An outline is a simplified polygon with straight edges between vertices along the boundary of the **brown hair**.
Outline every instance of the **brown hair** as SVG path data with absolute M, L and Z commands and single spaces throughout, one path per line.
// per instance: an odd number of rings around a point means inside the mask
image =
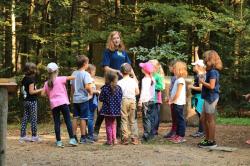
M 36 65 L 35 64 L 31 62 L 27 62 L 24 67 L 24 72 L 26 76 L 31 76 L 35 74 L 37 69 Z
M 117 86 L 118 76 L 115 72 L 109 71 L 105 73 L 105 84 L 112 86 L 111 87 L 112 95 L 115 91 Z
M 75 58 L 77 59 L 76 62 L 77 67 L 79 70 L 82 66 L 83 68 L 83 65 L 89 62 L 89 60 L 87 56 L 83 55 L 79 55 Z
M 131 65 L 128 63 L 123 63 L 121 66 L 121 73 L 125 75 L 128 74 L 130 74 L 132 69 Z
M 218 70 L 222 70 L 223 66 L 222 62 L 220 58 L 220 57 L 216 51 L 212 50 L 210 50 L 206 51 L 203 55 L 204 57 L 204 61 L 206 66 L 206 70 L 210 70 L 210 69 L 214 68 Z
M 112 40 L 114 35 L 118 34 L 120 38 L 120 44 L 118 49 L 119 51 L 123 51 L 125 50 L 125 46 L 122 39 L 121 33 L 117 31 L 112 31 L 109 35 L 107 40 L 106 47 L 108 49 L 111 51 L 115 51 L 115 46 Z
M 177 61 L 174 66 L 175 74 L 177 77 L 186 77 L 188 74 L 187 70 L 187 66 L 185 62 L 179 61 Z
M 85 70 L 88 71 L 90 74 L 91 72 L 96 70 L 96 66 L 92 64 L 88 64 L 88 68 Z

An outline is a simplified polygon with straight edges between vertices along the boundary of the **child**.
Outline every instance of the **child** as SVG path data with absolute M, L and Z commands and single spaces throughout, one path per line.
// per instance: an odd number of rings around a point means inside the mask
M 24 104 L 23 102 L 24 108 L 24 113 L 21 125 L 21 132 L 19 142 L 22 143 L 25 141 L 31 141 L 33 142 L 40 141 L 40 139 L 37 135 L 37 94 L 41 92 L 43 90 L 41 89 L 36 89 L 35 83 L 36 83 L 35 77 L 36 71 L 36 65 L 33 63 L 26 63 L 24 69 L 25 76 L 22 81 L 22 92 L 24 99 Z M 30 119 L 31 126 L 32 136 L 31 140 L 30 138 L 26 136 L 26 130 L 27 124 Z
M 130 64 L 126 63 L 123 63 L 121 67 L 121 72 L 123 76 L 123 78 L 122 79 L 118 81 L 118 85 L 121 87 L 123 95 L 122 98 L 121 120 L 122 143 L 122 144 L 127 145 L 129 144 L 128 140 L 129 136 L 128 125 L 131 130 L 131 143 L 135 145 L 138 144 L 138 131 L 136 123 L 137 123 L 136 119 L 135 119 L 136 99 L 136 95 L 140 94 L 139 93 L 139 91 L 138 82 L 134 79 L 136 78 L 131 78 L 130 75 L 132 68 Z
M 66 124 L 68 132 L 70 139 L 69 144 L 76 147 L 77 143 L 73 134 L 71 121 L 70 118 L 70 112 L 68 94 L 67 95 L 66 84 L 67 80 L 72 80 L 76 78 L 72 76 L 58 76 L 58 68 L 57 64 L 52 62 L 47 65 L 47 69 L 49 76 L 49 78 L 47 82 L 45 82 L 44 88 L 42 93 L 47 95 L 49 99 L 50 103 L 50 108 L 51 106 L 54 122 L 54 126 L 56 137 L 56 146 L 59 147 L 63 148 L 64 146 L 62 140 L 61 142 L 60 129 L 60 112 L 63 114 L 64 120 Z
M 248 102 L 250 102 L 250 93 L 247 93 L 249 94 L 243 95 Z M 250 146 L 250 139 L 246 141 L 246 144 L 249 144 Z
M 203 127 L 202 123 L 200 119 L 203 105 L 204 101 L 201 97 L 201 94 L 202 84 L 199 83 L 199 78 L 205 78 L 205 66 L 203 62 L 203 60 L 197 60 L 196 62 L 192 63 L 193 67 L 193 71 L 197 74 L 194 75 L 194 84 L 188 87 L 191 89 L 192 96 L 191 101 L 191 106 L 195 111 L 197 114 L 199 118 L 199 126 L 198 131 L 193 134 L 190 135 L 193 137 L 203 137 L 204 135 L 203 131 Z
M 158 135 L 158 131 L 160 120 L 160 107 L 162 103 L 162 92 L 165 88 L 165 86 L 164 75 L 165 75 L 161 65 L 158 60 L 154 59 L 155 60 L 149 60 L 150 63 L 153 64 L 154 68 L 154 71 L 153 76 L 156 82 L 155 87 L 155 101 L 154 120 L 155 122 L 153 132 L 154 135 Z
M 215 120 L 216 106 L 219 99 L 219 86 L 220 88 L 219 81 L 219 72 L 222 68 L 222 63 L 220 58 L 217 52 L 213 50 L 209 50 L 204 53 L 204 60 L 206 67 L 206 71 L 207 71 L 205 80 L 201 78 L 199 80 L 202 85 L 202 97 L 204 100 L 203 110 L 201 119 L 202 119 L 205 129 L 205 140 L 202 141 L 197 145 L 202 148 L 207 148 L 216 147 L 217 145 L 215 139 Z
M 96 67 L 94 65 L 90 64 L 89 64 L 87 69 L 86 71 L 90 74 L 92 81 L 91 85 L 93 94 L 91 95 L 89 95 L 89 106 L 88 123 L 88 134 L 87 141 L 91 142 L 89 143 L 94 143 L 94 117 L 95 111 L 98 107 L 98 96 L 100 92 L 96 89 L 95 81 L 94 79 L 96 71 Z
M 86 56 L 82 55 L 78 55 L 80 56 L 77 56 L 77 62 L 76 62 L 78 70 L 74 71 L 72 74 L 76 79 L 71 82 L 71 94 L 73 94 L 73 118 L 74 116 L 73 123 L 73 130 L 74 138 L 78 141 L 76 134 L 77 128 L 77 122 L 79 118 L 80 120 L 80 126 L 81 134 L 80 143 L 83 144 L 87 143 L 86 134 L 86 121 L 88 120 L 89 108 L 89 101 L 88 103 L 89 97 L 88 99 L 89 94 L 92 95 L 92 88 L 91 83 L 92 85 L 92 79 L 89 73 L 85 71 L 88 67 L 89 60 Z
M 171 129 L 169 132 L 164 135 L 164 138 L 168 139 L 172 139 L 176 135 L 177 121 L 175 113 L 173 109 L 173 104 L 172 104 L 169 102 L 170 100 L 170 95 L 173 88 L 174 83 L 176 79 L 176 76 L 173 76 L 172 75 L 170 84 L 169 89 L 165 89 L 168 90 L 166 93 L 169 97 L 165 97 L 167 98 L 165 99 L 168 104 L 169 104 L 171 113 L 172 124 Z M 171 61 L 168 67 L 169 67 L 170 74 L 171 73 L 173 73 L 174 66 L 177 61 Z
M 99 98 L 99 100 L 103 103 L 102 107 L 100 111 L 100 115 L 103 115 L 105 119 L 106 131 L 107 136 L 107 140 L 106 144 L 109 145 L 113 145 L 117 144 L 116 135 L 116 125 L 115 121 L 116 117 L 121 115 L 121 107 L 122 95 L 122 91 L 121 87 L 117 85 L 118 78 L 117 74 L 111 71 L 109 71 L 105 73 L 105 85 L 101 88 L 101 92 Z
M 186 103 L 186 85 L 184 77 L 188 76 L 187 75 L 187 68 L 186 63 L 180 61 L 175 63 L 173 71 L 176 78 L 175 82 L 174 83 L 172 91 L 171 89 L 170 103 L 173 104 L 173 110 L 176 116 L 177 122 L 176 135 L 170 139 L 171 142 L 176 143 L 181 143 L 187 141 L 184 139 L 185 133 L 186 124 L 184 117 L 184 107 Z
M 145 63 L 140 63 L 139 65 L 141 68 L 141 70 L 144 75 L 141 85 L 141 91 L 140 98 L 138 103 L 138 107 L 142 109 L 143 123 L 144 132 L 142 137 L 144 141 L 147 141 L 153 138 L 154 137 L 153 133 L 154 123 L 154 112 L 153 114 L 154 109 L 154 105 L 155 85 L 155 81 L 152 75 L 153 71 L 154 71 L 154 67 L 151 63 L 147 62 Z

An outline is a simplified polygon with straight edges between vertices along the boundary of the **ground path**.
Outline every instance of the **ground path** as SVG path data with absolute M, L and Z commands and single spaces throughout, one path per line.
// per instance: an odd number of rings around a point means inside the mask
M 141 165 L 145 166 L 158 165 L 181 165 L 185 166 L 192 165 L 233 165 L 231 166 L 240 165 L 250 165 L 250 146 L 245 144 L 244 141 L 248 138 L 250 138 L 250 127 L 242 126 L 217 126 L 217 141 L 219 145 L 237 147 L 238 150 L 231 152 L 211 151 L 203 149 L 197 148 L 196 144 L 200 140 L 188 137 L 188 135 L 197 129 L 189 126 L 186 133 L 187 134 L 187 142 L 180 145 L 172 144 L 161 138 L 165 131 L 169 129 L 169 124 L 161 124 L 161 129 L 158 137 L 154 140 L 147 144 L 143 144 L 135 146 L 131 145 L 126 146 L 120 145 L 109 147 L 102 145 L 105 141 L 105 133 L 103 127 L 101 131 L 101 140 L 93 145 L 80 145 L 77 147 L 65 147 L 64 149 L 56 148 L 54 145 L 54 140 L 53 125 L 46 125 L 46 127 L 41 127 L 40 133 L 44 141 L 40 143 L 29 143 L 21 144 L 17 142 L 18 137 L 17 136 L 19 132 L 16 127 L 12 127 L 8 130 L 7 149 L 7 165 L 13 166 L 48 165 L 57 165 L 64 166 L 85 165 L 90 166 L 95 165 L 99 166 L 106 165 L 110 165 L 114 166 L 119 165 L 123 166 L 128 165 Z M 68 141 L 64 125 L 63 128 L 63 139 L 66 145 Z

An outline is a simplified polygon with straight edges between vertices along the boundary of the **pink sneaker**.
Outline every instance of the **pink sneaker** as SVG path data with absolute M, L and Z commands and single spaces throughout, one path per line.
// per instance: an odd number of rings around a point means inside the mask
M 171 140 L 171 142 L 176 143 L 176 144 L 186 142 L 186 139 L 183 138 L 185 137 L 177 136 L 175 138 Z
M 178 135 L 172 135 L 171 137 L 167 138 L 166 139 L 170 141 L 175 139 L 177 136 Z

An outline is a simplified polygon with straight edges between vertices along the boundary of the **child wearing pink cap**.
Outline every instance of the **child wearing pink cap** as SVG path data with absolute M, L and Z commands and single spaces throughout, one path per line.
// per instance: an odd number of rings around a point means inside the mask
M 141 108 L 142 112 L 143 120 L 143 126 L 144 130 L 143 137 L 142 137 L 144 141 L 147 141 L 153 138 L 154 120 L 154 112 L 153 114 L 154 106 L 155 85 L 155 81 L 152 75 L 153 71 L 154 71 L 154 67 L 151 63 L 147 62 L 145 63 L 140 63 L 139 65 L 144 76 L 141 82 L 141 91 L 140 98 L 138 103 L 138 107 Z

